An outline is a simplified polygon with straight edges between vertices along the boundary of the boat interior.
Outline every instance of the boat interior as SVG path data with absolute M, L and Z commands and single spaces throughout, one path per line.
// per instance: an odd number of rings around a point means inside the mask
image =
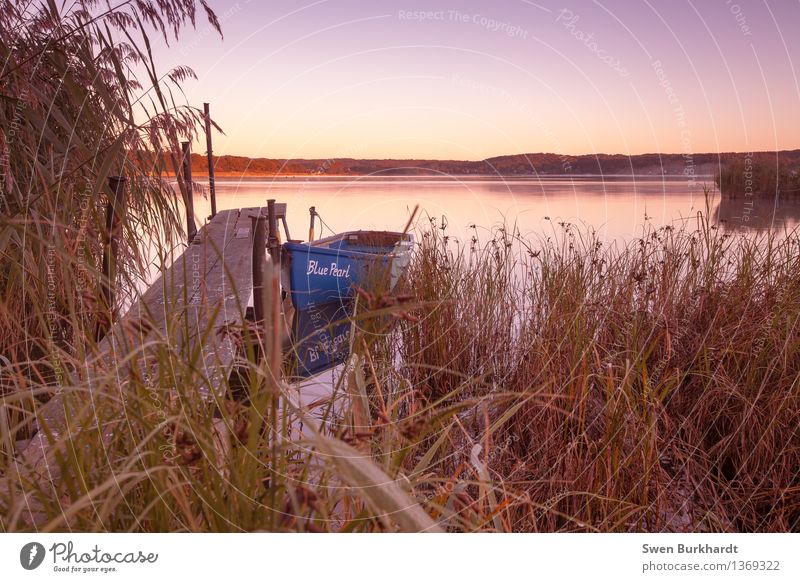
M 312 241 L 307 244 L 317 247 L 322 247 L 344 251 L 366 253 L 390 253 L 399 245 L 411 242 L 411 235 L 402 233 L 386 231 L 351 231 Z

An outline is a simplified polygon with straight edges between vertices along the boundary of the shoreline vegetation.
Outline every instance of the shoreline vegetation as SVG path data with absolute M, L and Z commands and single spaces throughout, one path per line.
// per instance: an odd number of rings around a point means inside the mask
M 480 161 L 405 159 L 364 159 L 342 158 L 320 159 L 276 159 L 226 155 L 214 156 L 213 161 L 216 175 L 222 177 L 329 176 L 333 177 L 348 176 L 494 176 L 501 177 L 590 176 L 684 177 L 690 180 L 719 175 L 729 167 L 734 167 L 755 155 L 760 160 L 771 160 L 777 167 L 800 168 L 800 150 L 787 150 L 778 152 L 763 152 L 757 153 L 644 154 L 628 156 L 619 154 L 580 155 L 576 156 L 551 153 L 535 153 L 493 157 Z M 192 153 L 192 172 L 199 176 L 208 176 L 208 158 L 204 154 Z M 163 166 L 174 174 L 168 158 Z
M 186 240 L 164 159 L 203 122 L 194 107 L 176 108 L 168 97 L 192 72 L 181 66 L 165 76 L 150 62 L 147 34 L 176 35 L 198 17 L 193 2 L 133 0 L 92 21 L 93 2 L 76 1 L 67 12 L 0 0 L 2 169 L 0 241 L 0 526 L 4 532 L 412 531 L 631 532 L 798 532 L 800 522 L 800 234 L 739 236 L 710 225 L 708 209 L 678 227 L 653 228 L 645 219 L 641 235 L 628 243 L 605 244 L 592 230 L 560 222 L 538 239 L 521 238 L 512 224 L 460 241 L 433 218 L 415 224 L 418 246 L 397 296 L 360 293 L 351 358 L 332 388 L 332 403 L 322 403 L 303 434 L 292 427 L 312 417 L 286 397 L 296 388 L 283 382 L 248 324 L 226 331 L 243 347 L 236 375 L 221 380 L 221 395 L 211 401 L 194 388 L 215 382 L 201 352 L 181 340 L 184 330 L 170 324 L 142 348 L 108 355 L 96 330 L 107 329 L 113 314 L 102 288 L 136 289 L 152 266 L 167 267 Z M 127 177 L 116 280 L 108 281 L 102 268 L 108 180 L 113 174 Z M 69 430 L 52 433 L 38 412 L 55 396 L 64 402 Z M 120 337 L 136 339 L 157 327 L 151 313 L 121 323 Z M 133 115 L 141 89 L 153 94 L 152 109 Z M 31 440 L 43 444 L 46 457 L 26 456 Z M 142 66 L 143 79 L 128 76 Z
M 590 179 L 623 180 L 627 179 L 652 180 L 685 181 L 686 177 L 681 174 L 654 176 L 629 175 L 621 174 L 612 176 L 596 174 L 550 174 L 534 176 L 517 175 L 513 176 L 482 175 L 478 174 L 463 175 L 449 174 L 445 175 L 435 174 L 421 174 L 409 175 L 382 173 L 364 175 L 344 174 L 294 174 L 282 173 L 278 174 L 258 173 L 215 172 L 215 180 L 277 179 L 286 180 L 313 179 L 348 179 L 352 180 L 369 179 L 396 179 L 458 181 L 478 180 L 482 179 L 493 180 L 541 180 Z M 702 174 L 694 176 L 701 185 L 703 180 L 709 183 L 713 182 L 714 174 Z M 175 181 L 179 178 L 174 172 L 165 172 L 161 177 Z M 193 178 L 208 178 L 208 172 L 195 173 L 193 168 Z M 202 189 L 203 184 L 195 180 Z
M 644 226 L 640 237 L 621 246 L 606 246 L 591 229 L 560 222 L 538 240 L 519 239 L 512 226 L 497 228 L 489 240 L 458 244 L 432 219 L 410 273 L 411 292 L 426 306 L 417 325 L 402 321 L 401 361 L 411 383 L 431 400 L 469 406 L 471 423 L 467 436 L 454 429 L 452 450 L 440 456 L 454 474 L 477 462 L 466 452 L 479 443 L 482 462 L 506 489 L 495 495 L 519 507 L 504 514 L 510 525 L 524 531 L 769 531 L 800 531 L 800 478 L 791 467 L 800 462 L 800 384 L 800 284 L 800 238 L 796 230 L 780 241 L 768 234 L 751 239 L 722 233 L 701 214 L 679 228 Z
M 773 155 L 763 154 L 748 154 L 731 162 L 715 176 L 715 183 L 724 197 L 754 197 L 763 198 L 780 196 L 787 197 L 800 197 L 800 164 L 780 164 L 778 159 Z

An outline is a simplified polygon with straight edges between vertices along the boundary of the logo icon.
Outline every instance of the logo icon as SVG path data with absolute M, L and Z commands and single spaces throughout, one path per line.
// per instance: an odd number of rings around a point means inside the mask
M 27 570 L 33 570 L 40 566 L 45 557 L 45 549 L 43 545 L 37 542 L 30 542 L 23 546 L 20 552 L 20 562 L 23 568 Z

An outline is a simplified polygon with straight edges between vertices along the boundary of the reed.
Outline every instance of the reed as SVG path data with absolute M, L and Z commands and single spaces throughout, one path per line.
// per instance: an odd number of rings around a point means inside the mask
M 68 356 L 79 338 L 84 338 L 111 316 L 103 298 L 100 262 L 105 234 L 105 207 L 110 195 L 107 178 L 113 175 L 125 175 L 127 205 L 121 212 L 118 280 L 110 284 L 129 292 L 149 276 L 148 262 L 152 249 L 141 241 L 160 240 L 166 250 L 176 245 L 180 231 L 179 206 L 171 186 L 164 180 L 164 157 L 178 150 L 179 139 L 191 139 L 201 115 L 196 109 L 176 103 L 174 97 L 182 81 L 195 75 L 188 67 L 160 72 L 153 63 L 149 35 L 155 33 L 169 39 L 196 22 L 195 2 L 135 0 L 112 8 L 91 0 L 78 1 L 61 8 L 54 2 L 35 4 L 6 0 L 0 1 L 0 128 L 0 209 L 0 249 L 3 269 L 0 273 L 0 352 L 28 378 L 53 379 L 61 373 L 44 360 Z M 211 25 L 220 30 L 214 13 L 204 8 Z
M 203 2 L 134 0 L 111 7 L 89 0 L 62 7 L 52 2 L 36 4 L 4 0 L 0 4 L 0 121 L 2 150 L 0 196 L 0 397 L 0 522 L 3 530 L 138 531 L 304 530 L 342 528 L 437 529 L 435 523 L 382 470 L 323 426 L 298 434 L 294 428 L 306 412 L 292 406 L 290 398 L 275 398 L 275 370 L 252 357 L 241 357 L 242 375 L 248 381 L 249 403 L 237 402 L 226 378 L 222 397 L 209 401 L 189 387 L 210 386 L 211 378 L 202 377 L 200 354 L 181 345 L 181 330 L 170 327 L 146 347 L 105 355 L 94 331 L 114 318 L 114 306 L 105 305 L 102 290 L 108 284 L 124 292 L 119 305 L 123 311 L 154 271 L 170 265 L 182 236 L 179 202 L 166 179 L 182 140 L 192 140 L 203 113 L 179 102 L 180 84 L 194 73 L 184 66 L 162 73 L 153 61 L 149 34 L 173 39 L 202 12 L 216 31 L 219 21 Z M 108 176 L 126 175 L 127 205 L 121 215 L 118 281 L 103 281 L 101 268 Z M 41 406 L 57 395 L 68 409 L 69 429 L 58 435 L 40 421 Z M 20 454 L 33 436 L 45 444 L 43 458 Z M 120 331 L 133 336 L 153 323 L 143 316 Z M 249 329 L 231 330 L 248 339 Z M 251 344 L 244 355 L 256 353 Z
M 195 3 L 135 1 L 98 16 L 99 3 L 79 2 L 62 14 L 52 2 L 37 10 L 6 0 L 0 3 L 3 158 L 0 293 L 0 525 L 3 531 L 662 531 L 797 531 L 800 527 L 799 437 L 800 236 L 741 238 L 716 230 L 703 214 L 679 228 L 646 228 L 629 244 L 606 245 L 592 230 L 561 223 L 536 239 L 523 238 L 512 224 L 460 242 L 437 223 L 418 224 L 418 244 L 407 281 L 397 295 L 363 291 L 359 296 L 352 353 L 328 400 L 312 411 L 298 404 L 295 387 L 277 379 L 274 351 L 255 348 L 259 336 L 249 328 L 229 330 L 239 339 L 238 370 L 213 398 L 204 398 L 195 387 L 212 385 L 198 350 L 185 345 L 173 325 L 143 348 L 103 357 L 93 331 L 110 311 L 102 303 L 100 267 L 105 183 L 112 173 L 129 176 L 118 285 L 133 297 L 151 269 L 167 267 L 182 230 L 178 206 L 158 164 L 192 134 L 202 115 L 171 100 L 187 68 L 160 75 L 150 57 L 148 31 L 170 36 L 195 21 Z M 57 434 L 38 426 L 49 454 L 37 465 L 19 453 L 34 433 L 38 411 L 55 394 L 69 407 L 70 430 Z M 122 330 L 133 335 L 151 323 L 145 317 Z M 137 88 L 134 67 L 143 67 L 147 89 Z
M 800 456 L 800 374 L 800 238 L 797 232 L 749 237 L 722 232 L 702 214 L 679 228 L 645 226 L 641 236 L 629 243 L 607 245 L 592 230 L 561 223 L 534 242 L 520 237 L 511 227 L 497 228 L 487 243 L 461 244 L 436 227 L 425 232 L 410 278 L 417 299 L 433 306 L 419 315 L 420 323 L 403 323 L 403 370 L 417 390 L 431 399 L 450 391 L 459 376 L 474 378 L 469 397 L 478 402 L 463 442 L 484 444 L 482 460 L 508 502 L 506 522 L 520 531 L 797 531 L 800 526 L 800 482 L 796 469 Z M 438 457 L 445 475 L 470 465 L 470 446 L 451 448 Z M 497 430 L 488 431 L 499 418 L 504 420 Z
M 800 193 L 800 175 L 797 168 L 776 156 L 761 153 L 752 154 L 729 161 L 715 176 L 715 183 L 725 197 L 753 197 L 771 200 L 778 196 L 789 198 L 796 196 Z
M 403 295 L 395 296 L 361 294 L 353 353 L 328 402 L 314 414 L 296 404 L 291 387 L 282 383 L 278 413 L 267 413 L 275 404 L 273 375 L 267 363 L 242 356 L 240 377 L 249 378 L 249 402 L 236 399 L 231 385 L 222 399 L 208 403 L 187 387 L 203 383 L 199 354 L 182 350 L 171 336 L 158 340 L 156 378 L 131 377 L 120 393 L 118 371 L 144 355 L 133 353 L 94 379 L 93 389 L 78 380 L 60 390 L 75 396 L 74 434 L 53 439 L 57 483 L 11 473 L 15 430 L 30 420 L 21 403 L 55 388 L 43 381 L 5 396 L 4 405 L 20 418 L 3 429 L 3 471 L 27 496 L 3 486 L 0 502 L 5 530 L 31 529 L 26 512 L 34 498 L 47 530 L 202 531 L 385 531 L 441 528 L 452 531 L 796 531 L 798 527 L 798 304 L 798 235 L 752 239 L 721 233 L 699 216 L 696 228 L 648 228 L 631 244 L 606 246 L 593 232 L 555 224 L 551 235 L 532 242 L 505 227 L 486 243 L 460 244 L 437 227 L 423 229 Z M 113 427 L 111 440 L 103 440 L 101 427 Z M 87 365 L 73 355 L 71 369 Z

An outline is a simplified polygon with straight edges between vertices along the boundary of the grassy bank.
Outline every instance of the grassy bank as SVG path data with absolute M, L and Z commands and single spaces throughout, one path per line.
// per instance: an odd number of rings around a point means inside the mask
M 699 218 L 684 229 L 650 229 L 626 246 L 607 247 L 591 232 L 560 224 L 537 240 L 521 239 L 511 227 L 458 242 L 435 224 L 420 224 L 413 265 L 399 297 L 361 295 L 353 355 L 328 401 L 309 410 L 297 405 L 296 386 L 276 380 L 278 369 L 256 356 L 258 339 L 250 326 L 229 330 L 239 346 L 237 374 L 210 400 L 195 388 L 212 383 L 203 354 L 180 341 L 182 330 L 169 327 L 145 344 L 135 341 L 154 323 L 146 317 L 128 319 L 115 335 L 124 343 L 114 353 L 96 338 L 111 316 L 102 294 L 101 258 L 109 175 L 127 175 L 127 206 L 122 225 L 118 287 L 132 289 L 147 274 L 142 241 L 161 241 L 156 266 L 166 267 L 181 236 L 178 207 L 162 166 L 148 167 L 148 160 L 163 160 L 194 135 L 199 113 L 171 101 L 189 70 L 159 71 L 151 61 L 148 34 L 175 35 L 197 17 L 192 2 L 154 3 L 138 0 L 94 20 L 81 1 L 64 14 L 0 0 L 3 175 L 0 221 L 0 528 L 4 531 L 368 531 L 442 529 L 449 531 L 797 531 L 800 515 L 799 367 L 800 264 L 797 233 L 779 240 L 731 238 Z M 39 416 L 44 404 L 57 396 L 68 409 L 69 429 L 54 434 Z M 41 457 L 21 454 L 32 437 L 45 445 Z M 129 71 L 144 66 L 144 100 Z
M 479 456 L 507 503 L 504 525 L 524 531 L 585 530 L 797 531 L 800 527 L 800 482 L 795 468 L 800 461 L 800 264 L 797 232 L 783 240 L 734 238 L 720 232 L 699 217 L 692 229 L 646 228 L 642 236 L 626 246 L 607 247 L 591 232 L 560 224 L 538 241 L 518 240 L 506 230 L 496 231 L 487 246 L 458 245 L 439 228 L 426 232 L 411 279 L 416 297 L 436 305 L 413 324 L 403 325 L 403 364 L 411 386 L 428 399 L 446 398 L 468 378 L 472 381 L 454 400 L 477 399 L 470 434 L 438 457 L 444 475 L 456 476 L 475 472 L 469 445 L 482 444 Z
M 452 531 L 797 531 L 800 526 L 800 437 L 797 419 L 800 411 L 800 236 L 780 240 L 735 238 L 715 230 L 699 217 L 694 229 L 648 229 L 629 245 L 606 247 L 593 233 L 560 224 L 539 240 L 519 239 L 510 227 L 460 243 L 434 224 L 423 225 L 403 301 L 362 294 L 352 363 L 334 388 L 335 410 L 324 403 L 314 413 L 293 406 L 292 387 L 281 383 L 282 398 L 273 398 L 272 375 L 265 363 L 243 357 L 239 377 L 248 378 L 249 404 L 227 396 L 214 402 L 203 402 L 192 389 L 203 369 L 197 354 L 182 352 L 168 336 L 156 345 L 158 378 L 133 377 L 120 388 L 118 373 L 145 355 L 130 352 L 88 386 L 79 379 L 86 364 L 78 355 L 59 354 L 73 379 L 58 389 L 71 400 L 79 433 L 54 439 L 57 484 L 11 475 L 14 431 L 31 419 L 22 411 L 55 387 L 18 376 L 19 389 L 5 398 L 6 410 L 17 410 L 16 424 L 4 424 L 2 470 L 28 493 L 28 498 L 5 487 L 0 494 L 4 530 L 28 529 L 27 508 L 34 498 L 46 529 L 161 531 L 377 531 L 439 527 Z M 113 427 L 113 437 L 104 439 L 100 427 Z

